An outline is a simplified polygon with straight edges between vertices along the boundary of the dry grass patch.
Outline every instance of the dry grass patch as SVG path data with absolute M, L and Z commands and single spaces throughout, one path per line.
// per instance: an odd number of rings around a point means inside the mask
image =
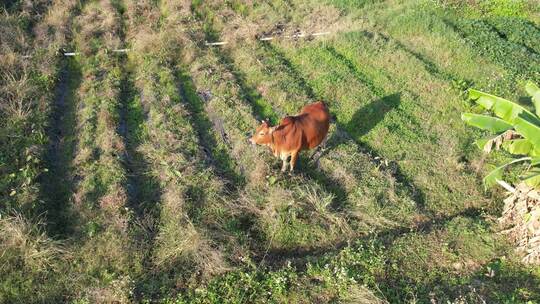
M 20 214 L 16 213 L 13 215 L 0 218 L 0 256 L 4 258 L 12 257 L 19 260 L 18 265 L 30 271 L 46 271 L 50 269 L 54 269 L 58 267 L 58 259 L 66 256 L 66 251 L 61 243 L 50 238 L 42 231 L 43 224 L 40 220 L 28 219 Z M 2 267 L 5 272 L 12 266 L 5 259 L 2 263 Z
M 60 296 L 70 284 L 65 277 L 67 263 L 72 262 L 72 255 L 61 242 L 52 239 L 46 235 L 44 223 L 39 218 L 28 218 L 17 212 L 9 214 L 3 214 L 0 219 L 0 283 L 0 302 L 7 303 L 25 303 L 30 298 L 37 302 L 60 301 Z
M 88 55 L 100 51 L 116 49 L 123 47 L 120 40 L 121 34 L 121 23 L 120 16 L 116 11 L 116 9 L 110 0 L 101 0 L 96 2 L 87 4 L 84 9 L 84 13 L 76 18 L 76 25 L 75 30 L 77 34 L 75 37 L 77 45 L 84 54 Z

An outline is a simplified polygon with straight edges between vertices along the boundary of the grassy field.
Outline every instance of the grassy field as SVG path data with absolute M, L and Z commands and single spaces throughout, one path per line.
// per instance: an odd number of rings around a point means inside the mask
M 536 0 L 359 0 L 295 1 L 42 0 L 4 2 L 0 10 L 0 303 L 512 303 L 540 303 L 540 267 L 523 264 L 498 225 L 505 193 L 497 189 L 485 191 L 480 180 L 497 160 L 509 158 L 504 152 L 484 156 L 473 143 L 483 132 L 467 127 L 460 119 L 461 112 L 477 110 L 464 96 L 470 87 L 525 103 L 523 85 L 528 79 L 540 84 L 540 9 Z M 316 100 L 325 100 L 333 118 L 325 150 L 301 153 L 295 175 L 281 174 L 280 163 L 266 148 L 251 146 L 247 139 L 263 117 L 275 122 Z M 284 38 L 299 31 L 331 33 L 317 38 Z M 206 46 L 205 41 L 228 41 L 224 46 Z M 259 41 L 255 37 L 277 35 L 275 40 Z M 75 56 L 62 56 L 63 51 L 77 52 Z

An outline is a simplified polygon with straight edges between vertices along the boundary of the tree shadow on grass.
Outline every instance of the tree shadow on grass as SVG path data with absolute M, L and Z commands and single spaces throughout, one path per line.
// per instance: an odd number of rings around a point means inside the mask
M 213 134 L 214 132 L 221 136 L 223 143 L 228 144 L 228 138 L 219 120 L 212 120 L 206 112 L 203 99 L 197 93 L 195 85 L 190 75 L 183 71 L 175 74 L 176 80 L 180 87 L 180 92 L 184 103 L 193 117 L 190 121 L 196 131 L 202 147 L 206 160 L 215 170 L 218 176 L 224 181 L 227 188 L 232 191 L 236 191 L 245 184 L 244 177 L 235 171 L 234 166 L 234 162 L 228 153 L 225 148 L 219 146 L 217 141 Z
M 307 248 L 279 249 L 274 249 L 270 250 L 263 255 L 256 256 L 254 260 L 271 268 L 276 269 L 284 266 L 288 263 L 294 264 L 297 268 L 301 269 L 305 268 L 308 263 L 315 261 L 322 256 L 336 254 L 344 248 L 358 241 L 366 241 L 372 239 L 376 239 L 384 246 L 389 246 L 400 237 L 413 233 L 428 234 L 436 229 L 440 229 L 457 217 L 466 217 L 476 219 L 480 218 L 482 210 L 475 207 L 471 207 L 451 215 L 446 215 L 424 220 L 411 227 L 396 227 L 383 230 L 375 233 L 367 234 L 353 240 L 346 240 L 329 245 Z
M 415 298 L 416 303 L 517 303 L 536 303 L 540 298 L 540 279 L 528 267 L 517 262 L 495 258 L 489 262 L 479 266 L 477 270 L 469 274 L 448 272 L 440 269 L 434 274 L 427 274 L 423 280 L 418 278 L 404 276 L 399 270 L 386 269 L 384 278 L 378 285 L 380 292 L 391 302 L 407 302 L 411 296 Z
M 120 102 L 118 110 L 119 120 L 117 131 L 125 144 L 125 153 L 120 155 L 127 179 L 124 185 L 127 191 L 127 204 L 133 212 L 133 217 L 130 221 L 130 228 L 129 232 L 136 249 L 140 254 L 143 271 L 134 277 L 135 282 L 134 297 L 139 298 L 143 292 L 147 292 L 146 288 L 153 279 L 152 274 L 154 266 L 152 262 L 152 253 L 158 232 L 161 219 L 159 203 L 163 194 L 163 190 L 158 179 L 152 172 L 151 165 L 143 153 L 138 150 L 144 140 L 145 125 L 148 118 L 143 109 L 145 100 L 143 96 L 139 94 L 134 82 L 135 76 L 132 71 L 127 68 L 127 58 L 122 58 L 120 62 L 122 71 L 119 96 Z
M 47 222 L 47 228 L 50 234 L 63 238 L 69 237 L 75 229 L 77 219 L 71 208 L 70 200 L 73 189 L 73 183 L 71 173 L 71 163 L 75 156 L 76 104 L 76 93 L 81 81 L 82 74 L 80 66 L 74 61 L 66 60 L 59 72 L 58 77 L 59 81 L 56 89 L 54 102 L 49 120 L 49 127 L 47 131 L 49 139 L 49 145 L 45 155 L 45 161 L 48 171 L 41 178 L 41 195 L 44 199 L 43 211 Z

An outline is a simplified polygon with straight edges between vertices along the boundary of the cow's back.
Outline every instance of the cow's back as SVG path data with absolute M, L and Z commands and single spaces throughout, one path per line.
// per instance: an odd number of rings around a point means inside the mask
M 329 119 L 330 117 L 328 109 L 324 102 L 317 102 L 304 106 L 306 107 L 302 108 L 301 114 L 305 113 L 309 114 L 309 116 L 319 122 L 329 125 Z
M 326 136 L 328 132 L 329 127 L 330 117 L 328 109 L 323 102 L 316 102 L 308 105 L 303 108 L 300 116 L 303 121 L 303 132 L 305 136 L 305 143 L 303 148 L 307 148 L 311 149 L 317 146 L 323 141 Z
M 327 108 L 321 101 L 304 107 L 299 115 L 295 116 L 288 116 L 283 118 L 280 124 L 275 131 L 274 138 L 275 151 L 296 152 L 305 149 L 311 149 L 319 145 L 324 139 L 328 133 L 330 116 Z

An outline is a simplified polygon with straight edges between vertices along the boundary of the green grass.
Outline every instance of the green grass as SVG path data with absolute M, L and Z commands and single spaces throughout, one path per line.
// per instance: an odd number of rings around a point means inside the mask
M 0 94 L 2 101 L 2 110 L 0 114 L 1 127 L 0 138 L 0 210 L 7 212 L 10 208 L 35 217 L 40 209 L 39 176 L 47 170 L 43 161 L 44 151 L 48 141 L 46 131 L 48 121 L 47 116 L 50 110 L 49 102 L 53 97 L 54 80 L 56 75 L 56 70 L 47 68 L 49 63 L 54 66 L 55 61 L 46 48 L 35 59 L 25 60 L 18 54 L 31 50 L 34 45 L 31 34 L 26 31 L 27 22 L 39 20 L 39 8 L 34 12 L 28 12 L 23 18 L 23 10 L 35 8 L 31 5 L 26 8 L 21 5 L 13 4 L 12 12 L 4 11 L 1 18 L 3 39 L 0 45 L 3 63 L 0 72 L 2 76 L 0 82 Z
M 489 165 L 508 156 L 497 153 L 485 159 L 472 143 L 482 132 L 468 129 L 459 118 L 461 112 L 478 110 L 463 97 L 470 86 L 528 104 L 521 87 L 525 79 L 539 80 L 539 13 L 532 1 L 374 0 L 228 2 L 224 1 L 99 1 L 37 2 L 29 7 L 16 0 L 0 18 L 4 40 L 0 41 L 0 72 L 17 76 L 0 80 L 1 111 L 0 188 L 0 302 L 30 302 L 211 303 L 537 303 L 540 299 L 540 273 L 537 266 L 523 265 L 508 239 L 500 233 L 496 220 L 502 209 L 501 192 L 483 193 L 480 177 Z M 328 103 L 333 118 L 325 150 L 302 153 L 294 175 L 279 173 L 280 163 L 265 147 L 250 146 L 248 138 L 263 117 L 277 124 L 283 116 L 297 114 L 304 105 L 319 99 Z M 296 29 L 312 31 L 332 30 L 332 35 L 313 39 L 277 39 L 264 43 L 242 37 L 293 33 Z M 54 57 L 59 47 L 82 52 L 77 58 Z M 45 47 L 28 64 L 17 56 L 41 47 Z M 15 112 L 18 100 L 29 101 L 27 116 Z M 204 41 L 228 40 L 228 46 L 208 48 Z M 129 47 L 129 54 L 114 54 L 110 49 Z
M 313 178 L 331 187 L 338 200 L 333 206 L 339 208 L 352 209 L 351 213 L 358 215 L 362 214 L 360 229 L 372 229 L 381 224 L 376 222 L 380 221 L 386 225 L 398 219 L 403 223 L 414 213 L 414 195 L 403 180 L 396 181 L 396 177 L 388 170 L 378 164 L 378 160 L 365 154 L 365 147 L 354 143 L 344 131 L 341 125 L 336 129 L 332 128 L 326 150 L 322 154 L 316 165 L 320 171 L 306 159 L 301 161 L 302 170 L 309 174 Z M 316 98 L 312 89 L 276 48 L 269 45 L 257 47 L 250 45 L 244 45 L 234 52 L 235 61 L 243 70 L 253 86 L 257 86 L 260 93 L 269 105 L 271 100 L 278 113 L 296 114 L 303 105 L 307 104 L 311 99 Z M 391 202 L 391 208 L 383 207 L 387 202 Z
M 103 29 L 101 23 L 104 19 L 110 21 L 120 18 L 116 10 L 107 10 L 96 3 L 90 3 L 83 8 L 80 16 L 76 18 L 75 46 L 83 51 L 84 55 L 78 58 L 81 67 L 82 79 L 79 94 L 76 131 L 78 136 L 73 166 L 76 170 L 75 176 L 76 182 L 73 196 L 74 212 L 77 219 L 77 228 L 75 233 L 74 260 L 70 271 L 82 274 L 74 283 L 76 287 L 72 294 L 75 299 L 96 301 L 100 298 L 113 296 L 119 299 L 127 299 L 133 288 L 132 275 L 140 266 L 140 253 L 134 249 L 129 234 L 128 227 L 131 211 L 129 201 L 127 170 L 123 160 L 126 152 L 126 141 L 119 130 L 125 119 L 121 113 L 123 70 L 119 58 L 111 57 L 104 52 L 103 47 L 116 44 L 121 31 L 116 24 L 109 23 Z M 103 32 L 113 32 L 113 36 L 104 36 Z
M 447 21 L 451 27 L 463 37 L 479 54 L 488 58 L 493 62 L 502 66 L 512 73 L 516 80 L 521 81 L 528 79 L 535 81 L 540 80 L 540 69 L 538 68 L 540 61 L 540 56 L 535 52 L 525 48 L 521 45 L 515 43 L 506 39 L 498 34 L 497 30 L 484 21 L 462 19 L 458 21 Z
M 488 20 L 489 23 L 493 25 L 502 37 L 500 38 L 507 39 L 509 42 L 514 43 L 527 49 L 529 53 L 534 53 L 538 55 L 540 52 L 540 48 L 536 42 L 540 37 L 539 27 L 530 21 L 513 17 L 496 17 Z
M 248 182 L 245 192 L 249 200 L 245 202 L 246 211 L 253 212 L 257 218 L 258 226 L 266 242 L 270 242 L 270 248 L 289 248 L 295 246 L 313 246 L 317 243 L 321 245 L 338 236 L 340 228 L 331 223 L 325 223 L 334 215 L 328 211 L 321 213 L 314 213 L 309 216 L 295 216 L 301 210 L 308 211 L 311 207 L 309 202 L 305 202 L 300 191 L 296 187 L 303 184 L 310 185 L 317 196 L 325 197 L 330 195 L 313 181 L 302 177 L 285 179 L 276 172 L 271 172 L 271 162 L 263 162 L 259 159 L 270 159 L 268 154 L 264 151 L 249 146 L 246 134 L 256 126 L 257 120 L 253 117 L 251 104 L 241 99 L 245 94 L 245 88 L 237 82 L 235 76 L 224 68 L 218 57 L 209 52 L 201 51 L 200 64 L 194 66 L 191 71 L 195 85 L 209 89 L 215 94 L 228 97 L 227 99 L 213 98 L 208 102 L 208 111 L 223 117 L 223 125 L 232 145 L 231 150 L 231 155 L 242 168 Z M 219 73 L 215 73 L 203 78 L 202 73 L 210 67 L 214 69 L 220 69 Z M 332 230 L 324 229 L 329 224 Z M 269 217 L 264 215 L 267 213 L 274 214 Z M 287 202 L 297 202 L 298 206 Z M 224 80 L 221 75 L 226 75 Z
M 440 139 L 433 135 L 428 135 L 434 128 L 428 124 L 418 122 L 427 120 L 428 113 L 425 107 L 420 111 L 419 100 L 414 100 L 405 93 L 401 93 L 399 88 L 385 88 L 381 85 L 375 86 L 364 73 L 345 57 L 337 53 L 336 49 L 326 50 L 324 46 L 296 50 L 290 55 L 292 64 L 305 71 L 305 77 L 317 95 L 329 102 L 331 110 L 336 114 L 337 123 L 342 126 L 353 138 L 376 154 L 383 155 L 396 162 L 407 179 L 411 180 L 425 194 L 417 202 L 419 208 L 425 207 L 432 212 L 436 209 L 441 210 L 440 206 L 430 206 L 431 202 L 441 203 L 447 208 L 453 208 L 449 202 L 464 201 L 451 196 L 458 194 L 452 194 L 443 190 L 427 192 L 425 184 L 430 183 L 429 188 L 433 188 L 438 180 L 429 177 L 438 172 L 448 174 L 448 170 L 439 167 L 445 166 L 444 161 L 456 161 L 459 156 L 448 155 L 448 160 L 444 159 L 434 151 L 433 147 L 440 145 Z M 438 186 L 444 189 L 449 181 L 445 181 Z M 465 187 L 469 188 L 470 182 L 465 182 Z M 421 158 L 426 161 L 422 166 Z M 415 115 L 426 115 L 419 118 Z M 440 146 L 445 150 L 449 147 Z M 363 81 L 361 77 L 369 79 Z M 414 165 L 408 167 L 409 162 Z M 426 153 L 424 157 L 420 155 Z M 389 79 L 385 82 L 390 83 Z

